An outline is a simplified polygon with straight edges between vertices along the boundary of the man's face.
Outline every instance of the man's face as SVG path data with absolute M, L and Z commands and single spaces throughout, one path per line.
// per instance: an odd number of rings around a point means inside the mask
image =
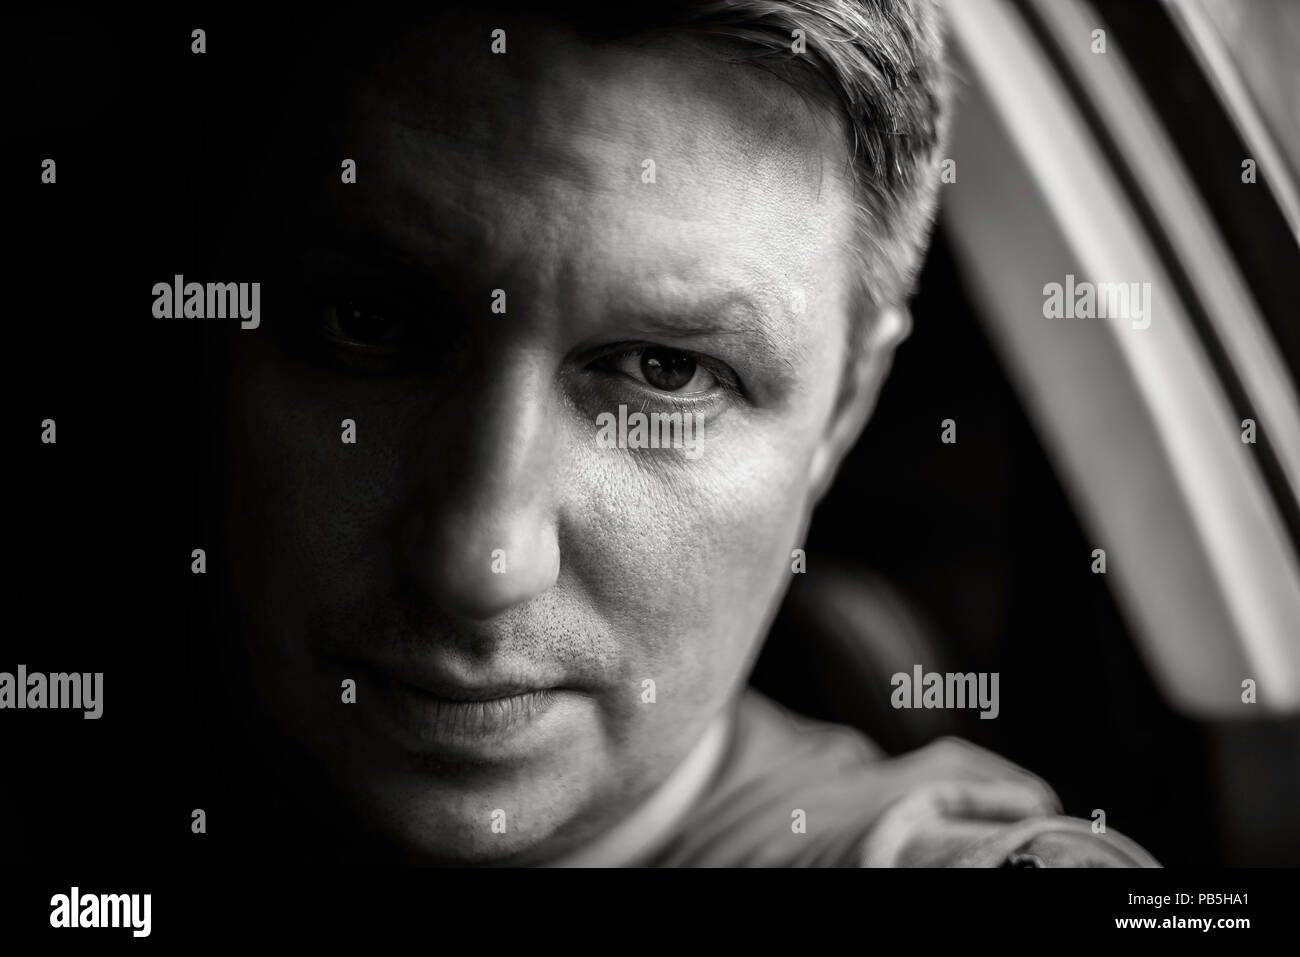
M 785 85 L 763 73 L 673 48 L 594 47 L 540 26 L 509 35 L 506 55 L 489 53 L 491 23 L 408 36 L 401 54 L 353 85 L 346 98 L 303 96 L 292 105 L 321 131 L 309 159 L 329 176 L 283 177 L 291 193 L 278 234 L 277 295 L 261 331 L 241 334 L 233 397 L 232 566 L 262 691 L 282 726 L 322 763 L 365 819 L 427 860 L 537 862 L 576 846 L 620 820 L 664 780 L 737 693 L 791 573 L 817 486 L 842 450 L 832 438 L 846 357 L 850 207 L 838 130 Z M 597 416 L 625 411 L 701 413 L 696 455 L 681 448 L 602 447 Z M 356 160 L 356 184 L 340 182 L 343 158 Z M 356 681 L 355 703 L 345 702 L 344 679 Z

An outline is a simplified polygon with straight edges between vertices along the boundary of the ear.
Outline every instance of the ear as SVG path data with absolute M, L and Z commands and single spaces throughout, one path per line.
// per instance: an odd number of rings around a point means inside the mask
M 855 321 L 869 322 L 870 326 L 857 343 L 854 355 L 848 358 L 835 406 L 826 429 L 810 461 L 810 504 L 816 504 L 827 491 L 845 455 L 854 445 L 874 410 L 881 387 L 890 369 L 895 351 L 911 332 L 912 318 L 905 304 L 883 306 L 874 317 L 855 317 Z

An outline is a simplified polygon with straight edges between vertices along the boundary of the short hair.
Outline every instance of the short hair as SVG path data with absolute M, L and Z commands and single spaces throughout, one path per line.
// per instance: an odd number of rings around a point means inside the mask
M 766 69 L 833 108 L 849 136 L 850 182 L 854 193 L 858 310 L 866 313 L 911 296 L 936 213 L 941 155 L 947 144 L 950 76 L 945 58 L 943 22 L 936 0 L 706 0 L 695 5 L 694 27 L 742 48 L 741 59 Z M 793 52 L 796 29 L 803 40 L 801 52 Z M 854 333 L 862 332 L 862 322 L 851 323 Z

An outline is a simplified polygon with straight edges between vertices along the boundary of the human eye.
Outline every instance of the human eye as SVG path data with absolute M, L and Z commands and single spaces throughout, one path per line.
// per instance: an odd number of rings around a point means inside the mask
M 739 383 L 734 372 L 718 360 L 697 353 L 656 345 L 636 345 L 629 347 L 622 347 L 603 356 L 594 363 L 596 368 L 631 379 L 645 390 L 681 401 L 696 401 L 716 398 L 724 393 L 738 391 Z
M 408 308 L 390 298 L 369 293 L 355 293 L 341 292 L 322 297 L 315 306 L 315 331 L 327 344 L 343 350 L 354 350 L 360 354 L 376 357 L 393 355 L 413 338 L 413 322 Z
M 298 321 L 294 324 L 293 341 L 305 356 L 310 356 L 342 373 L 381 377 L 412 374 L 435 360 L 431 340 L 434 335 L 428 310 L 412 297 L 388 289 L 349 284 L 330 284 L 300 291 L 297 309 Z

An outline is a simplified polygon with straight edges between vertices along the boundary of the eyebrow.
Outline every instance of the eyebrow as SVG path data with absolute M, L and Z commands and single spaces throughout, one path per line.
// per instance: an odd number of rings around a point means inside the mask
M 699 339 L 730 342 L 763 365 L 783 375 L 793 372 L 798 351 L 792 339 L 780 331 L 769 312 L 747 292 L 737 291 L 722 296 L 698 301 L 678 307 L 646 309 L 628 303 L 617 311 L 628 326 L 648 336 L 660 335 L 675 340 Z

